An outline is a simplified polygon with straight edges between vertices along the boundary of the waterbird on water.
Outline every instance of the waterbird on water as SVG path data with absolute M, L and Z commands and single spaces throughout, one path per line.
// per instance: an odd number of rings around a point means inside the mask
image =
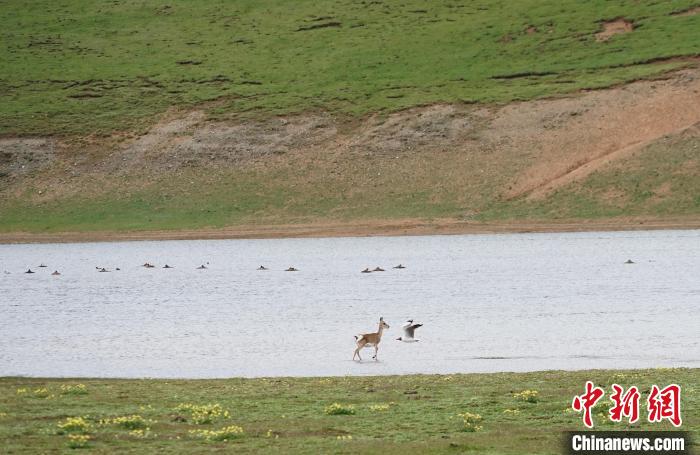
M 163 268 L 165 269 L 169 269 L 174 267 L 167 265 L 169 264 L 165 264 Z
M 101 268 L 100 267 L 99 272 L 110 272 L 105 268 Z
M 207 269 L 207 267 L 203 264 L 198 267 L 196 268 L 199 269 Z
M 629 259 L 624 263 L 627 264 L 634 264 L 634 262 L 630 259 Z
M 378 266 L 372 271 L 377 272 L 381 272 L 385 271 L 385 270 Z
M 148 268 L 152 268 L 156 267 L 154 265 L 149 263 L 150 262 L 147 262 L 143 264 L 143 267 Z
M 395 269 L 402 269 L 407 268 L 401 264 L 398 265 L 393 267 Z
M 44 264 L 42 263 L 37 267 L 41 268 L 45 268 L 48 267 Z
M 370 268 L 365 268 L 365 269 L 360 272 L 363 273 L 371 273 L 372 271 L 368 269 Z
M 292 272 L 297 271 L 299 270 L 295 268 L 290 266 L 289 268 L 284 271 L 287 271 Z
M 36 272 L 34 272 L 30 269 L 27 269 L 27 271 L 23 273 L 28 274 L 32 274 Z
M 57 276 L 62 274 L 56 270 L 50 275 Z
M 414 338 L 414 334 L 416 329 L 422 326 L 422 324 L 414 324 L 412 319 L 409 319 L 402 327 L 404 332 L 404 336 L 396 339 L 396 340 L 409 343 L 412 342 L 418 342 L 419 340 Z
M 261 265 L 256 269 L 259 270 L 268 270 L 267 268 L 262 265 Z

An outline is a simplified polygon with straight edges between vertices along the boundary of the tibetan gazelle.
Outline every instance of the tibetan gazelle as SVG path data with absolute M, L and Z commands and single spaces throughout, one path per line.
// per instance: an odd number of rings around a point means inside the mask
M 378 346 L 381 340 L 382 335 L 384 328 L 388 329 L 391 327 L 386 323 L 384 322 L 383 317 L 380 317 L 379 324 L 377 332 L 371 333 L 362 334 L 355 336 L 357 347 L 354 352 L 353 359 L 354 360 L 356 356 L 361 362 L 360 350 L 365 347 L 374 347 L 375 353 L 373 359 L 377 360 Z

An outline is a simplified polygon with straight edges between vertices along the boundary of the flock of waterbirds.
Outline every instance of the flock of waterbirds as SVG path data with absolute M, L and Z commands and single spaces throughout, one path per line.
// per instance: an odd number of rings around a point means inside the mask
M 373 269 L 367 267 L 359 272 L 362 273 L 384 272 L 386 270 L 378 266 Z M 104 267 L 96 266 L 95 269 L 99 272 L 103 273 L 112 271 Z M 208 269 L 209 262 L 202 264 L 195 269 L 202 270 Z M 148 262 L 146 262 L 141 266 L 145 268 L 155 268 L 156 266 Z M 292 272 L 296 272 L 300 270 L 292 266 L 291 266 L 283 271 Z M 262 271 L 271 270 L 263 265 L 261 265 L 256 270 Z M 30 267 L 23 273 L 28 274 L 32 274 L 36 273 Z M 396 269 L 402 269 L 407 268 L 403 265 L 399 264 L 391 268 Z M 161 268 L 166 269 L 172 269 L 176 267 L 166 264 Z M 57 270 L 56 270 L 50 275 L 57 276 L 63 275 Z M 45 268 L 49 266 L 42 263 L 37 268 Z M 624 264 L 634 264 L 635 262 L 629 259 Z M 122 270 L 118 266 L 113 270 L 118 271 Z M 9 274 L 12 272 L 5 271 L 4 274 Z
M 383 272 L 386 270 L 378 266 L 373 269 L 366 268 L 359 273 L 364 273 Z M 96 266 L 95 269 L 101 273 L 111 272 L 111 270 L 101 266 Z M 202 264 L 194 269 L 198 270 L 204 270 L 208 269 L 209 262 Z M 145 268 L 156 268 L 156 266 L 148 261 L 141 266 Z M 283 271 L 292 272 L 296 272 L 300 270 L 292 266 L 291 266 Z M 271 269 L 261 265 L 255 270 L 266 271 Z M 392 268 L 395 269 L 405 269 L 406 267 L 402 264 L 398 264 Z M 28 274 L 32 274 L 37 273 L 30 268 L 29 268 L 23 273 Z M 161 267 L 164 269 L 172 269 L 176 267 L 166 264 Z M 57 270 L 50 274 L 53 276 L 59 276 L 63 274 Z M 37 268 L 47 268 L 48 266 L 42 263 Z M 119 271 L 122 269 L 116 266 L 115 271 Z M 9 274 L 12 272 L 5 271 L 4 274 Z

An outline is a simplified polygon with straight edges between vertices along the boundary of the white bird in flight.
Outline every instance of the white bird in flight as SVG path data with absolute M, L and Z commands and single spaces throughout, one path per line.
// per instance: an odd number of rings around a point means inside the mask
M 418 323 L 414 324 L 412 319 L 409 319 L 402 327 L 404 332 L 404 336 L 397 338 L 398 341 L 409 343 L 414 342 L 420 341 L 414 337 L 415 330 L 423 325 Z

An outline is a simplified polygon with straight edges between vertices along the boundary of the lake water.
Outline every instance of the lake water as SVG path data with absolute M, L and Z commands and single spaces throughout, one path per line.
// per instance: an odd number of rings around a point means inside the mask
M 643 232 L 486 235 L 308 239 L 174 241 L 25 245 L 0 245 L 0 376 L 177 377 L 294 376 L 517 371 L 564 369 L 700 366 L 700 231 L 653 231 Z M 391 325 L 380 345 L 379 362 L 371 361 L 371 350 L 363 350 L 364 363 L 353 362 L 354 334 L 375 331 L 380 315 Z M 424 324 L 416 333 L 421 342 L 408 344 L 395 341 L 408 317 Z M 382 266 L 386 271 L 361 275 L 362 268 Z M 99 273 L 95 267 L 106 267 L 111 273 Z M 147 260 L 158 268 L 141 267 Z M 206 270 L 195 269 L 202 263 L 209 264 Z M 256 271 L 261 263 L 271 270 Z M 289 265 L 300 271 L 284 272 Z M 30 266 L 36 274 L 22 273 Z M 392 269 L 401 262 L 407 269 Z M 166 262 L 176 268 L 161 269 Z M 55 268 L 63 275 L 50 276 Z

